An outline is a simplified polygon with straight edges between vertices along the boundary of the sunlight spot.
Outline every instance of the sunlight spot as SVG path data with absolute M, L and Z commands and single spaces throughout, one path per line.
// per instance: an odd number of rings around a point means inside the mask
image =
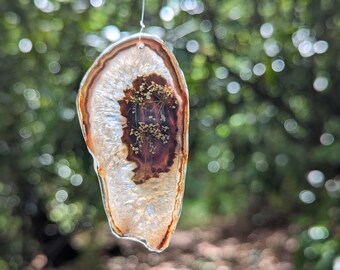
M 327 181 L 326 180 L 325 186 L 326 190 L 330 193 L 330 195 L 337 197 L 339 197 L 339 189 L 340 187 L 339 182 L 332 179 Z
M 48 68 L 51 73 L 54 74 L 58 73 L 61 69 L 61 64 L 60 66 L 59 62 L 53 61 L 54 62 L 50 62 L 48 65 Z
M 211 127 L 213 124 L 214 120 L 212 116 L 208 115 L 206 115 L 206 116 L 202 118 L 200 122 L 201 122 L 201 124 L 205 127 Z
M 311 170 L 307 175 L 307 179 L 310 184 L 314 187 L 322 187 L 324 182 L 325 177 L 324 175 L 321 171 L 317 170 Z
M 104 49 L 106 47 L 106 43 L 105 43 L 104 39 L 99 36 L 95 34 L 87 34 L 86 36 L 85 34 L 84 40 L 85 44 L 86 44 L 92 47 L 95 47 L 100 50 Z
M 333 267 L 332 270 L 340 270 L 340 256 L 339 256 L 335 258 L 333 263 Z
M 28 128 L 28 127 L 24 127 L 20 129 L 19 132 L 20 136 L 24 139 L 27 139 L 31 137 L 32 136 L 32 132 L 31 129 Z
M 302 42 L 301 42 L 298 47 L 299 53 L 300 51 L 301 56 L 305 57 L 309 57 L 313 55 L 314 55 L 313 45 L 311 41 L 310 40 L 306 40 Z
M 212 173 L 217 173 L 220 169 L 220 165 L 218 161 L 212 161 L 210 162 L 209 162 L 208 166 L 208 170 Z
M 218 67 L 215 71 L 215 76 L 219 79 L 226 79 L 228 77 L 229 73 L 228 69 L 224 67 Z
M 37 8 L 42 10 L 46 8 L 48 4 L 48 0 L 34 0 L 34 4 Z
M 90 3 L 92 6 L 97 8 L 102 6 L 105 2 L 104 0 L 90 0 Z
M 284 123 L 284 128 L 285 128 L 287 132 L 291 133 L 295 133 L 297 130 L 298 126 L 297 122 L 293 119 L 287 119 Z
M 59 167 L 57 171 L 59 176 L 63 178 L 67 178 L 70 177 L 71 173 L 72 173 L 71 169 L 67 166 L 65 165 L 63 165 Z
M 308 231 L 308 235 L 314 240 L 319 240 L 326 239 L 329 235 L 329 231 L 323 226 L 313 226 L 315 227 L 311 227 Z
M 212 24 L 210 20 L 203 20 L 200 24 L 200 28 L 202 32 L 207 32 L 211 31 L 212 27 Z
M 215 28 L 215 36 L 219 39 L 224 39 L 227 35 L 227 30 L 224 26 L 218 25 Z
M 120 37 L 120 32 L 119 28 L 113 25 L 109 25 L 105 27 L 104 27 L 102 31 L 103 34 L 105 38 L 112 42 L 113 42 L 119 39 Z
M 10 24 L 16 25 L 20 23 L 21 20 L 17 13 L 11 12 L 6 12 L 5 17 L 5 21 L 9 23 Z
M 310 204 L 314 202 L 315 200 L 315 194 L 312 192 L 308 190 L 303 190 L 299 193 L 299 197 L 302 202 L 306 204 Z
M 320 76 L 318 77 L 314 80 L 313 86 L 316 91 L 321 92 L 325 90 L 328 86 L 328 79 L 326 77 Z
M 68 122 L 72 121 L 75 116 L 75 111 L 73 109 L 69 108 L 66 108 L 61 111 L 61 116 L 64 121 Z
M 292 36 L 292 40 L 295 47 L 298 47 L 300 43 L 307 39 L 309 39 L 310 31 L 309 29 L 305 28 L 300 28 L 299 30 L 295 32 Z
M 191 40 L 187 42 L 186 47 L 186 48 L 189 52 L 194 53 L 198 51 L 199 49 L 199 43 L 195 40 Z
M 255 163 L 256 168 L 259 172 L 263 172 L 267 171 L 268 167 L 269 167 L 268 163 L 264 160 L 260 160 Z
M 213 146 L 210 146 L 208 150 L 208 154 L 211 158 L 215 158 L 219 156 L 221 152 L 221 148 L 220 147 L 216 145 L 211 145 Z
M 71 4 L 74 11 L 78 13 L 82 13 L 83 12 L 87 9 L 88 9 L 88 2 L 84 0 L 76 0 L 71 3 Z
M 272 24 L 270 23 L 265 23 L 263 24 L 262 24 L 260 29 L 260 33 L 263 38 L 267 38 L 271 37 L 274 31 L 274 28 Z
M 39 162 L 43 165 L 47 165 L 45 166 L 52 164 L 54 160 L 53 156 L 52 155 L 48 153 L 45 153 L 39 156 L 41 157 L 38 158 Z
M 70 179 L 71 184 L 74 186 L 78 186 L 82 184 L 83 180 L 82 176 L 79 174 L 74 174 Z
M 39 99 L 40 98 L 40 94 L 38 90 L 27 88 L 29 89 L 25 89 L 23 93 L 24 98 L 28 101 L 34 101 Z
M 278 72 L 279 72 L 283 71 L 285 67 L 285 63 L 284 61 L 280 59 L 277 59 L 272 62 L 272 67 L 273 71 Z
M 233 82 L 229 82 L 227 85 L 227 91 L 231 94 L 235 94 L 239 92 L 241 88 L 239 83 L 235 81 L 231 81 Z
M 266 66 L 262 63 L 257 63 L 253 68 L 253 73 L 257 76 L 261 76 L 265 73 L 266 69 Z
M 173 20 L 173 19 L 175 15 L 174 11 L 171 7 L 167 6 L 164 6 L 160 11 L 160 18 L 164 21 L 168 22 L 172 20 Z
M 253 72 L 252 74 L 252 70 L 246 67 L 247 68 L 242 68 L 242 70 L 240 72 L 240 78 L 245 81 L 247 81 L 251 79 Z
M 228 16 L 231 20 L 238 20 L 241 16 L 241 11 L 239 7 L 234 7 L 229 11 Z
M 33 46 L 31 40 L 27 38 L 24 38 L 20 40 L 18 46 L 20 51 L 24 53 L 27 53 L 31 51 Z
M 268 57 L 273 57 L 277 55 L 280 52 L 280 48 L 277 42 L 273 39 L 269 39 L 264 42 L 263 47 L 265 51 L 266 55 L 270 56 Z
M 331 145 L 334 141 L 334 136 L 332 134 L 328 133 L 325 133 L 321 135 L 320 140 L 321 144 L 326 145 L 324 146 Z
M 198 5 L 197 0 L 183 0 L 185 1 L 181 1 L 181 9 L 184 11 L 188 11 L 193 10 L 198 7 L 196 6 Z
M 235 127 L 240 126 L 244 124 L 246 119 L 245 118 L 244 114 L 238 113 L 239 114 L 235 114 L 231 116 L 229 120 L 231 125 Z
M 68 196 L 68 195 L 67 191 L 63 190 L 60 190 L 56 192 L 55 197 L 57 201 L 62 203 L 63 202 L 67 200 Z
M 329 43 L 323 40 L 320 40 L 313 44 L 313 51 L 314 49 L 315 53 L 320 54 L 325 53 L 328 49 L 329 45 L 327 44 Z

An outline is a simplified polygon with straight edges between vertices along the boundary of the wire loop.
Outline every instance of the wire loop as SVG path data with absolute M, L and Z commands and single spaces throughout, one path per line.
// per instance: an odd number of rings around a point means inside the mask
M 141 41 L 141 39 L 142 33 L 145 27 L 144 21 L 145 5 L 145 0 L 142 0 L 142 8 L 141 15 L 140 24 L 141 28 L 139 33 L 140 35 L 139 34 L 139 39 L 138 48 L 141 49 L 145 46 L 144 45 Z

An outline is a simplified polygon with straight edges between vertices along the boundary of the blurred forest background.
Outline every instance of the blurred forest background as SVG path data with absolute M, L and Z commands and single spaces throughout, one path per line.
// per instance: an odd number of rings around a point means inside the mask
M 146 0 L 145 32 L 161 36 L 173 50 L 186 77 L 189 89 L 191 106 L 190 131 L 190 151 L 184 205 L 178 233 L 174 238 L 181 242 L 193 232 L 200 234 L 199 227 L 211 230 L 226 227 L 230 237 L 253 235 L 259 230 L 266 230 L 268 236 L 280 229 L 289 239 L 280 245 L 290 248 L 290 261 L 285 268 L 242 268 L 222 266 L 218 269 L 291 269 L 340 270 L 340 264 L 340 34 L 340 2 L 336 0 L 301 0 L 263 1 L 237 0 L 222 1 L 214 0 Z M 107 45 L 140 30 L 139 23 L 142 4 L 140 0 L 0 0 L 0 237 L 0 269 L 40 269 L 46 267 L 62 267 L 73 262 L 71 269 L 105 269 L 105 259 L 111 260 L 111 269 L 135 269 L 118 267 L 121 260 L 128 259 L 137 270 L 138 258 L 110 236 L 91 157 L 86 149 L 77 118 L 75 102 L 80 80 L 93 61 Z M 213 259 L 197 256 L 185 269 L 217 269 Z M 189 241 L 188 253 L 202 250 Z M 156 254 L 151 253 L 148 260 L 155 265 Z M 149 269 L 146 261 L 139 269 Z M 252 249 L 252 257 L 256 256 L 256 249 Z

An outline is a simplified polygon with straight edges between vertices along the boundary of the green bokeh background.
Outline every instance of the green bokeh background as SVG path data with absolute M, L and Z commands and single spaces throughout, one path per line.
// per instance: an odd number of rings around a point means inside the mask
M 170 0 L 166 1 L 146 0 L 145 32 L 161 36 L 173 50 L 186 77 L 190 95 L 190 152 L 183 212 L 179 227 L 188 229 L 211 222 L 215 216 L 231 217 L 251 227 L 286 228 L 300 243 L 293 262 L 296 269 L 335 269 L 337 257 L 340 253 L 340 161 L 340 34 L 340 2 L 335 0 L 223 1 Z M 37 253 L 47 252 L 55 243 L 50 239 L 62 239 L 65 243 L 76 234 L 90 232 L 106 221 L 92 159 L 86 149 L 77 119 L 75 102 L 79 84 L 87 69 L 104 48 L 115 40 L 139 31 L 141 1 L 115 0 L 0 0 L 0 244 L 0 269 L 22 269 Z M 52 252 L 50 265 L 56 265 L 63 260 Z M 90 252 L 91 247 L 85 245 L 78 253 Z

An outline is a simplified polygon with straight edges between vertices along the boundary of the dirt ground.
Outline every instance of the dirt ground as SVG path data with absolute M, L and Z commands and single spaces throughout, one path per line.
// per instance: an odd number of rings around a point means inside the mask
M 190 230 L 177 230 L 174 234 L 171 240 L 170 245 L 164 252 L 160 253 L 149 252 L 145 247 L 138 243 L 128 240 L 122 240 L 112 237 L 108 227 L 104 226 L 100 233 L 92 236 L 92 241 L 105 243 L 100 249 L 94 248 L 92 252 L 87 252 L 75 260 L 57 268 L 62 270 L 79 269 L 85 270 L 90 269 L 125 270 L 135 269 L 140 270 L 150 269 L 155 270 L 189 269 L 206 270 L 293 270 L 292 262 L 294 253 L 298 247 L 298 243 L 294 238 L 289 236 L 287 230 L 283 228 L 277 229 L 259 228 L 248 231 L 241 230 L 235 225 L 231 226 L 221 223 L 215 226 L 210 226 L 206 228 L 194 228 Z M 75 246 L 79 245 L 83 238 L 79 237 L 74 239 Z

